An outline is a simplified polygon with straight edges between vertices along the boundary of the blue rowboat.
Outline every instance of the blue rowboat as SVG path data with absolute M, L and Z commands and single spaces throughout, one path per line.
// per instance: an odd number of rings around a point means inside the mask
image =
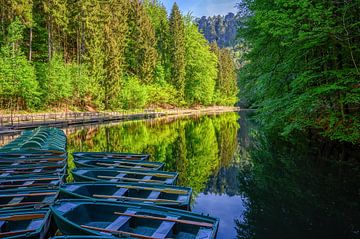
M 52 188 L 57 186 L 61 184 L 64 180 L 65 175 L 26 175 L 22 176 L 16 176 L 6 177 L 0 178 L 0 190 L 12 189 L 16 189 L 16 188 L 20 189 L 32 187 L 45 187 Z
M 76 182 L 93 181 L 100 181 L 104 182 L 105 181 L 114 183 L 119 182 L 133 182 L 144 183 L 167 184 L 171 184 L 169 185 L 175 184 L 179 173 L 174 172 L 156 171 L 134 170 L 112 169 L 91 168 L 87 169 L 83 168 L 84 169 L 73 169 L 72 174 Z
M 78 158 L 95 159 L 115 159 L 134 160 L 148 160 L 150 156 L 151 155 L 145 154 L 123 153 L 119 152 L 118 152 L 74 152 L 73 154 L 74 158 Z
M 113 239 L 118 237 L 108 236 L 57 236 L 55 237 L 50 238 L 53 239 Z
M 186 238 L 191 239 L 214 239 L 218 230 L 219 220 L 215 218 L 201 215 L 181 210 L 149 205 L 132 203 L 124 203 L 120 204 L 87 200 L 61 200 L 50 207 L 56 224 L 61 232 L 66 235 L 89 235 L 100 236 L 111 235 L 123 238 L 141 238 L 150 239 L 167 238 L 182 239 Z
M 57 236 L 50 238 L 53 239 L 112 239 L 117 238 L 119 237 L 107 236 L 72 236 L 68 235 L 70 236 Z
M 43 239 L 47 238 L 47 234 L 50 226 L 50 210 L 17 210 L 13 211 L 6 211 L 0 212 L 0 238 L 19 239 L 27 238 L 28 239 Z
M 43 175 L 47 174 L 58 175 L 64 174 L 66 171 L 66 165 L 42 165 L 38 166 L 34 165 L 31 165 L 27 167 L 24 165 L 21 167 L 12 167 L 10 168 L 0 167 L 0 179 L 5 178 L 9 176 L 16 176 L 29 175 L 27 176 L 36 175 Z
M 132 160 L 110 159 L 85 159 L 76 158 L 74 162 L 77 168 L 115 168 L 128 169 L 149 170 L 160 170 L 163 168 L 164 164 L 159 162 L 152 162 L 146 161 Z
M 46 207 L 52 204 L 55 200 L 58 194 L 58 190 L 52 189 L 23 189 L 21 190 L 8 190 L 0 191 L 0 212 L 3 210 L 15 209 L 34 208 L 38 209 L 41 208 Z
M 73 199 L 77 198 L 81 199 L 102 200 L 117 203 L 121 203 L 125 201 L 134 202 L 141 202 L 154 205 L 163 206 L 187 210 L 190 210 L 190 205 L 192 190 L 191 188 L 185 187 L 165 185 L 161 185 L 138 183 L 90 183 L 87 182 L 83 183 L 72 183 L 61 185 L 60 188 L 59 199 Z

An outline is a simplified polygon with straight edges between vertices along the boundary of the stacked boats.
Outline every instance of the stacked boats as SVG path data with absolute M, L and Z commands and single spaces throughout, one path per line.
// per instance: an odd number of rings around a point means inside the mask
M 0 149 L 0 238 L 47 238 L 49 231 L 54 230 L 51 224 L 51 219 L 49 206 L 53 204 L 57 197 L 60 184 L 62 184 L 66 170 L 67 153 L 66 152 L 66 137 L 63 131 L 53 128 L 40 128 L 33 130 L 25 131 L 15 140 L 6 145 Z
M 70 239 L 89 238 L 85 235 L 92 235 L 92 238 L 141 238 L 152 239 L 163 238 L 215 238 L 219 223 L 217 219 L 189 212 L 191 199 L 192 189 L 187 187 L 175 186 L 179 173 L 162 171 L 164 163 L 148 161 L 149 155 L 122 153 L 110 153 L 78 152 L 73 154 L 76 168 L 71 171 L 75 182 L 60 185 L 59 200 L 51 208 L 56 223 L 60 231 Z
M 168 238 L 216 238 L 219 221 L 214 218 L 189 212 L 191 199 L 192 189 L 187 187 L 176 186 L 178 173 L 162 171 L 164 167 L 163 163 L 149 161 L 149 155 L 143 154 L 95 152 L 81 152 L 73 153 L 74 161 L 76 168 L 71 171 L 74 182 L 63 183 L 66 166 L 66 138 L 60 130 L 39 128 L 30 132 L 26 131 L 18 138 L 0 150 L 0 238 L 48 238 L 56 230 L 62 235 L 54 238 L 82 239 L 91 238 L 143 238 L 147 239 Z

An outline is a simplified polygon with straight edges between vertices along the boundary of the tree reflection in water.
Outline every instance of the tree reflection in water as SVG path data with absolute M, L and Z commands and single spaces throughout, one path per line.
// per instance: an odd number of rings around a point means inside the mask
M 360 212 L 359 207 L 360 199 L 359 149 L 352 146 L 333 147 L 323 143 L 307 141 L 305 137 L 300 137 L 289 143 L 268 135 L 263 135 L 258 131 L 252 134 L 251 145 L 247 148 L 252 164 L 241 168 L 239 176 L 239 186 L 244 197 L 246 197 L 246 209 L 241 220 L 236 220 L 239 239 L 279 239 L 284 238 L 299 239 L 312 238 L 316 239 L 323 238 L 331 239 L 360 238 Z

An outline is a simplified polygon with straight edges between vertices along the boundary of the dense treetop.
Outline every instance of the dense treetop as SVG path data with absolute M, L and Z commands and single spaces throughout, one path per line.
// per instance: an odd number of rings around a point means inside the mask
M 240 83 L 243 89 L 241 95 L 249 99 L 253 106 L 258 108 L 258 118 L 263 121 L 268 128 L 280 132 L 285 135 L 295 132 L 319 133 L 326 137 L 336 140 L 356 143 L 360 142 L 360 26 L 360 1 L 329 1 L 307 0 L 243 0 L 239 7 L 242 15 L 241 28 L 239 34 L 249 50 L 245 60 L 247 64 L 240 72 Z
M 111 0 L 107 1 L 93 0 L 76 1 L 44 0 L 25 1 L 21 0 L 0 0 L 0 109 L 34 110 L 54 107 L 80 109 L 107 109 L 112 110 L 164 106 L 184 106 L 222 104 L 233 105 L 237 100 L 237 88 L 231 94 L 222 87 L 218 87 L 220 68 L 229 70 L 225 85 L 236 85 L 235 69 L 232 62 L 226 62 L 230 66 L 223 67 L 218 53 L 212 51 L 209 44 L 195 26 L 192 18 L 182 16 L 177 6 L 173 7 L 171 13 L 167 13 L 165 7 L 156 0 Z

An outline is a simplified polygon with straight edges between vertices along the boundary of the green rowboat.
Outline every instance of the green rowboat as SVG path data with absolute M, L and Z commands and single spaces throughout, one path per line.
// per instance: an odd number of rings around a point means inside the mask
M 48 230 L 50 226 L 50 210 L 16 210 L 14 211 L 6 211 L 0 212 L 0 238 L 17 239 L 24 239 L 22 238 L 31 239 L 43 239 L 47 238 Z
M 145 154 L 135 154 L 131 153 L 111 152 L 74 152 L 73 154 L 74 158 L 78 158 L 95 159 L 115 159 L 134 160 L 148 160 L 150 156 L 151 155 Z
M 81 168 L 115 168 L 128 169 L 149 170 L 160 170 L 163 168 L 164 164 L 159 162 L 153 162 L 134 160 L 109 159 L 82 159 L 78 158 L 74 160 L 76 167 Z
M 5 210 L 14 209 L 35 208 L 37 209 L 51 205 L 55 200 L 58 194 L 58 190 L 52 189 L 20 189 L 22 190 L 10 191 L 5 190 L 0 192 L 0 212 Z
M 180 210 L 163 207 L 132 203 L 126 203 L 118 204 L 105 202 L 86 200 L 61 200 L 50 207 L 56 224 L 61 232 L 66 235 L 92 235 L 97 236 L 112 235 L 121 238 L 137 238 L 156 239 L 160 238 L 189 239 L 215 239 L 219 223 L 218 219 Z
M 125 201 L 134 202 L 141 202 L 154 205 L 163 206 L 187 210 L 190 210 L 190 205 L 192 189 L 187 187 L 172 186 L 166 185 L 158 185 L 139 183 L 89 183 L 73 183 L 61 185 L 60 188 L 59 199 L 73 199 L 77 198 L 81 199 L 102 200 L 117 203 L 121 203 Z
M 171 185 L 175 184 L 179 173 L 173 172 L 157 171 L 135 170 L 113 169 L 90 168 L 88 169 L 84 168 L 82 169 L 73 169 L 72 174 L 76 182 L 93 181 L 110 182 L 114 183 L 121 182 L 131 182 L 146 183 L 163 184 L 167 184 Z

